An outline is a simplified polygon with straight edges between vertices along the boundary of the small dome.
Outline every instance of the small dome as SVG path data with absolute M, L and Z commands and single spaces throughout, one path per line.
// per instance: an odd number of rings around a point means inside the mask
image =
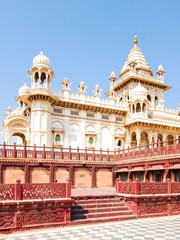
M 115 75 L 114 71 L 112 71 L 110 76 L 109 80 L 114 79 L 116 80 L 117 79 Z
M 34 57 L 33 62 L 33 66 L 44 66 L 50 68 L 50 62 L 49 58 L 44 55 L 42 49 L 41 50 L 40 54 Z
M 142 86 L 141 85 L 139 81 L 138 87 L 137 85 L 131 92 L 131 98 L 135 98 L 138 99 L 136 98 L 146 97 L 147 95 L 147 90 Z
M 19 90 L 19 95 L 26 95 L 30 93 L 30 89 L 27 84 L 26 81 L 25 83 Z
M 158 66 L 158 70 L 164 70 L 161 64 Z
M 165 72 L 162 65 L 160 64 L 158 67 L 158 69 L 156 73 L 157 75 L 161 75 L 159 74 L 163 75 Z

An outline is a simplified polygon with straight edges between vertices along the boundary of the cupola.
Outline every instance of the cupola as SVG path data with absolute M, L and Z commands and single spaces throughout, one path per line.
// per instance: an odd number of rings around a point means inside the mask
M 110 80 L 110 84 L 112 84 L 117 80 L 117 76 L 116 78 L 114 71 L 112 71 L 109 79 Z
M 158 69 L 156 73 L 159 77 L 162 77 L 162 74 L 163 76 L 165 72 L 162 65 L 160 64 L 158 67 Z
M 19 94 L 20 96 L 25 95 L 26 95 L 30 94 L 30 88 L 28 86 L 26 80 L 25 83 L 19 90 Z
M 86 94 L 86 90 L 87 86 L 86 85 L 82 80 L 78 87 L 79 89 L 79 94 L 85 95 Z
M 50 61 L 48 57 L 44 55 L 44 54 L 41 48 L 41 52 L 38 55 L 34 57 L 33 61 L 33 65 L 32 67 L 28 72 L 28 76 L 31 75 L 31 88 L 43 88 L 50 89 L 51 85 L 52 77 L 54 77 L 54 72 L 51 70 L 50 65 Z
M 94 96 L 97 97 L 101 97 L 102 96 L 101 93 L 102 90 L 98 84 L 97 83 L 94 89 L 93 88 Z
M 42 48 L 41 47 L 41 52 L 36 56 L 34 57 L 33 62 L 33 68 L 34 66 L 39 67 L 46 67 L 50 68 L 50 61 L 48 57 L 44 55 Z
M 65 91 L 69 92 L 70 90 L 70 86 L 71 84 L 69 80 L 67 79 L 69 78 L 65 78 L 62 83 L 63 88 L 62 91 L 64 92 Z

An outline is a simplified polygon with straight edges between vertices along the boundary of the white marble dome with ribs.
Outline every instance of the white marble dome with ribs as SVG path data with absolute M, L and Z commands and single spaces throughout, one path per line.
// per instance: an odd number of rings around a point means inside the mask
M 41 50 L 40 54 L 38 54 L 38 55 L 34 57 L 33 62 L 33 66 L 44 66 L 50 68 L 50 61 L 48 57 L 44 55 L 42 49 Z
M 142 99 L 146 98 L 147 94 L 147 90 L 142 86 L 141 87 L 140 81 L 137 86 L 132 90 L 130 95 L 131 99 L 135 99 L 133 100 L 138 99 L 144 98 Z
M 28 86 L 26 82 L 25 83 L 19 90 L 19 95 L 25 95 L 30 93 L 30 88 Z

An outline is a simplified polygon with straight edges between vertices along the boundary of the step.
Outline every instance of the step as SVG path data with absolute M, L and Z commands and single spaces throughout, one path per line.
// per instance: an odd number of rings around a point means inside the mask
M 121 215 L 123 216 L 108 217 L 98 218 L 84 219 L 78 220 L 80 219 L 76 220 L 73 220 L 71 223 L 71 225 L 88 224 L 91 223 L 101 223 L 105 222 L 118 221 L 126 220 L 135 219 L 138 217 L 134 215 Z
M 115 207 L 101 208 L 92 208 L 88 209 L 78 208 L 72 208 L 71 210 L 71 214 L 76 214 L 80 213 L 78 214 L 93 213 L 100 212 L 115 211 L 123 211 L 128 210 L 128 207 L 126 206 L 117 206 L 119 207 Z
M 90 208 L 101 208 L 114 207 L 125 206 L 125 203 L 123 202 L 119 202 L 117 203 L 91 203 L 78 205 L 74 205 L 72 208 L 72 209 L 77 208 L 87 208 L 85 209 Z
M 119 203 L 120 201 L 120 199 L 116 198 L 112 199 L 97 199 L 83 200 L 76 200 L 76 202 L 78 205 L 85 204 L 101 203 Z
M 73 214 L 72 216 L 72 220 L 75 219 L 85 219 L 100 218 L 105 217 L 103 218 L 116 216 L 118 217 L 124 215 L 124 216 L 127 215 L 132 215 L 132 211 L 128 210 L 125 211 L 119 211 L 109 212 L 109 211 L 101 213 L 102 212 L 95 213 L 79 214 Z

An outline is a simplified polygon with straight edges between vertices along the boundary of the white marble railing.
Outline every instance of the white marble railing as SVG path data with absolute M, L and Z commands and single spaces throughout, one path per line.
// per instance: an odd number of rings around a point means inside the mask
M 67 93 L 61 91 L 57 91 L 53 90 L 52 93 L 54 95 L 57 97 L 62 99 L 63 97 L 67 102 L 67 98 L 69 102 L 91 104 L 95 106 L 107 107 L 106 106 L 108 105 L 110 107 L 115 107 L 126 108 L 128 107 L 128 103 L 115 101 L 114 100 L 106 99 L 101 98 L 92 96 L 78 95 L 80 94 L 71 93 L 67 94 Z
M 113 87 L 117 87 L 116 86 L 127 78 L 131 76 L 134 77 L 136 77 L 148 80 L 154 82 L 164 83 L 164 77 L 158 78 L 144 74 L 141 73 L 137 73 L 137 72 L 133 70 L 129 70 L 128 72 L 124 73 L 120 79 L 116 82 L 115 83 Z

